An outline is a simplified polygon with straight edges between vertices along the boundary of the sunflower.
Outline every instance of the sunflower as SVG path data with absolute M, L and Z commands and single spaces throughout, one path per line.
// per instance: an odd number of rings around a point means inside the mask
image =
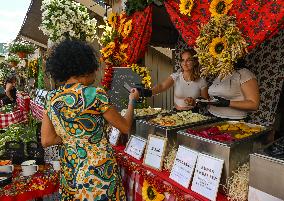
M 118 62 L 123 64 L 124 63 L 126 62 L 127 58 L 128 58 L 126 53 L 120 52 L 118 53 L 116 53 L 114 57 Z
M 110 42 L 107 46 L 101 49 L 100 51 L 102 54 L 104 58 L 106 58 L 110 56 L 112 54 L 115 47 L 115 43 L 114 42 Z
M 117 26 L 116 25 L 117 19 L 117 14 L 115 13 L 111 13 L 111 14 L 108 19 L 108 23 L 113 27 Z
M 220 56 L 224 49 L 225 50 L 227 47 L 227 42 L 225 38 L 223 38 L 217 37 L 216 39 L 215 37 L 209 45 L 209 51 L 212 56 L 216 58 L 216 57 Z
M 146 180 L 144 180 L 142 190 L 142 196 L 143 200 L 148 201 L 161 201 L 165 199 L 163 198 L 165 198 L 163 194 L 158 193 L 154 187 L 150 186 Z
M 123 37 L 124 38 L 125 38 L 129 35 L 132 30 L 132 20 L 128 20 L 124 25 L 123 32 L 121 32 L 121 33 Z
M 190 14 L 194 4 L 194 0 L 181 0 L 179 7 L 180 8 L 180 12 L 181 14 L 191 16 L 191 14 Z
M 233 4 L 232 5 L 233 0 L 212 0 L 211 4 L 210 5 L 209 11 L 211 12 L 211 17 L 219 17 L 228 13 L 228 12 L 231 8 Z

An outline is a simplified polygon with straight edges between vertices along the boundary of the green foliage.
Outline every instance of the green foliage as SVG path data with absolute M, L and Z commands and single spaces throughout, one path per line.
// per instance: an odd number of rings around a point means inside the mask
M 13 124 L 6 128 L 7 129 L 2 130 L 1 129 L 2 133 L 0 133 L 0 154 L 2 155 L 4 150 L 4 146 L 6 142 L 14 140 L 17 141 L 22 141 L 26 143 L 27 142 L 32 141 L 36 141 L 36 133 L 39 122 L 36 120 L 30 115 L 27 124 L 21 124 L 23 123 L 17 124 Z
M 30 54 L 34 52 L 35 50 L 35 46 L 32 44 L 26 41 L 17 41 L 10 43 L 8 49 L 10 53 L 24 52 L 28 54 Z
M 145 9 L 145 7 L 147 7 L 149 5 L 153 3 L 159 6 L 161 6 L 162 5 L 164 0 L 128 0 L 126 3 L 126 14 L 129 15 L 130 15 L 137 11 L 141 11 Z
M 16 62 L 18 64 L 20 61 L 19 57 L 16 55 L 12 55 L 8 56 L 9 57 L 5 60 L 8 62 Z
M 38 60 L 38 72 L 37 87 L 39 89 L 44 89 L 44 73 L 42 67 L 42 58 L 41 56 Z

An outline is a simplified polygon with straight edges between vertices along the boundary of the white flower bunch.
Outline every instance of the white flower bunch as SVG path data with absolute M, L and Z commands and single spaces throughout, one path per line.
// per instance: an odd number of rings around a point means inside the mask
M 74 39 L 78 39 L 86 41 L 91 42 L 95 39 L 96 35 L 96 22 L 97 24 L 96 18 L 90 19 L 89 15 L 87 11 L 87 8 L 82 5 L 81 4 L 71 0 L 43 0 L 41 9 L 42 13 L 42 22 L 39 28 L 44 34 L 48 36 L 51 41 L 55 43 L 58 43 L 66 38 Z

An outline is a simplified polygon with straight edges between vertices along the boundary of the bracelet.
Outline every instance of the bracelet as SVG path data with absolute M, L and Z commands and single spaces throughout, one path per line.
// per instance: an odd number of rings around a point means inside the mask
M 134 105 L 132 106 L 135 107 L 137 103 L 135 99 L 131 99 L 129 102 L 129 104 L 130 104 Z

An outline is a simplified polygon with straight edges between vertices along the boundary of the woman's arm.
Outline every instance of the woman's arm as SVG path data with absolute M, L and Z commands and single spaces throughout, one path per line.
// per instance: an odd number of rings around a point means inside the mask
M 7 96 L 8 96 L 10 100 L 14 100 L 12 96 L 11 95 L 11 91 L 13 87 L 12 83 L 8 83 L 7 82 L 5 91 Z
M 208 100 L 209 99 L 208 88 L 209 87 L 205 87 L 201 89 L 201 97 Z
M 105 112 L 103 113 L 103 117 L 113 126 L 120 130 L 121 132 L 125 134 L 129 134 L 132 126 L 132 124 L 134 113 L 134 109 L 136 102 L 139 98 L 139 92 L 136 90 L 138 89 L 132 89 L 131 93 L 129 96 L 129 101 L 128 108 L 124 117 L 121 116 L 116 109 L 112 108 L 110 108 Z
M 172 86 L 173 86 L 174 82 L 173 78 L 170 75 L 168 78 L 161 83 L 160 83 L 156 85 L 152 88 L 152 95 L 155 95 L 167 90 L 168 89 Z
M 241 85 L 241 89 L 244 95 L 245 99 L 244 101 L 230 101 L 230 105 L 229 106 L 233 108 L 245 110 L 249 110 L 253 111 L 258 110 L 258 109 L 260 102 L 260 96 L 259 91 L 258 84 L 256 79 L 252 79 L 242 84 Z
M 62 139 L 58 136 L 51 121 L 46 113 L 44 113 L 43 116 L 42 124 L 41 129 L 41 142 L 43 147 L 46 147 L 54 145 L 61 144 L 62 143 Z

